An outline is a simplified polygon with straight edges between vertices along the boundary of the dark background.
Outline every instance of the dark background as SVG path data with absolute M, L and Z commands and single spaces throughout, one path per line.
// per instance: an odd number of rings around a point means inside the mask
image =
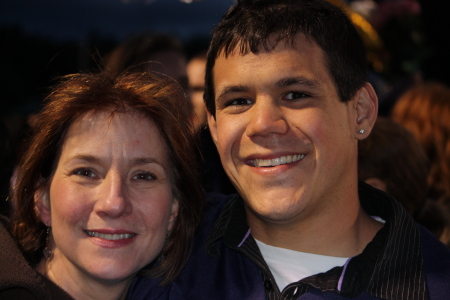
M 5 117 L 32 112 L 39 108 L 40 102 L 57 76 L 98 68 L 102 63 L 101 58 L 119 43 L 134 34 L 146 31 L 171 34 L 182 40 L 188 55 L 198 48 L 206 45 L 212 28 L 218 22 L 234 0 L 212 0 L 194 1 L 189 4 L 176 0 L 133 1 L 109 0 L 0 0 L 0 57 L 1 61 L 0 70 L 0 116 Z
M 39 109 L 41 101 L 57 76 L 99 68 L 102 63 L 102 57 L 119 43 L 134 34 L 144 31 L 170 33 L 183 41 L 188 56 L 198 48 L 207 45 L 210 31 L 235 0 L 210 0 L 194 1 L 189 4 L 176 0 L 0 0 L 0 118 L 10 119 L 17 115 L 22 116 Z M 392 89 L 399 85 L 413 73 L 419 71 L 426 80 L 431 79 L 450 84 L 450 49 L 448 43 L 450 26 L 448 12 L 443 5 L 448 1 L 430 0 L 420 0 L 421 10 L 420 16 L 402 16 L 392 21 L 380 31 L 388 54 L 388 73 L 380 74 L 382 79 Z M 382 0 L 386 1 L 409 1 L 407 0 Z M 379 96 L 384 97 L 380 91 Z

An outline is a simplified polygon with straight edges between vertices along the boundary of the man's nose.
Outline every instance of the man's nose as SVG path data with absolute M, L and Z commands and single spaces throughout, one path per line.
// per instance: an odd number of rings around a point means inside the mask
M 286 121 L 281 107 L 272 98 L 268 97 L 263 97 L 265 98 L 257 99 L 250 111 L 250 118 L 249 123 L 246 130 L 246 134 L 250 137 L 255 136 L 266 136 L 272 134 L 283 134 L 287 133 L 288 129 L 288 125 Z

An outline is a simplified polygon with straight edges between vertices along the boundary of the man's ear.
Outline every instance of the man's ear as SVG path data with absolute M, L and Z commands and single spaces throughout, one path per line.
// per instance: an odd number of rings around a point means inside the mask
M 35 192 L 34 196 L 35 208 L 37 213 L 41 220 L 47 227 L 51 227 L 51 213 L 50 204 L 49 193 L 49 189 L 45 187 L 43 187 Z
M 360 140 L 365 139 L 370 133 L 374 125 L 377 118 L 378 112 L 378 99 L 376 94 L 371 84 L 366 82 L 362 88 L 357 92 L 355 101 L 356 117 L 355 128 L 356 138 Z
M 208 111 L 207 112 L 207 120 L 211 135 L 213 140 L 217 147 L 217 125 L 215 117 Z

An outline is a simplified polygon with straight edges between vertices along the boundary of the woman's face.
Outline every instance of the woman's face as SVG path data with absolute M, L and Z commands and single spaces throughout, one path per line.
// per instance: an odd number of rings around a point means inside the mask
M 135 114 L 125 113 L 88 113 L 74 122 L 69 129 L 63 145 L 61 155 L 47 195 L 40 196 L 38 205 L 42 221 L 52 228 L 54 247 L 51 258 L 47 263 L 47 272 L 53 281 L 86 278 L 108 283 L 129 283 L 134 274 L 153 260 L 162 250 L 168 232 L 173 225 L 178 211 L 178 203 L 173 197 L 170 175 L 170 168 L 167 147 L 153 121 Z M 49 210 L 45 200 L 46 196 L 50 200 Z M 59 282 L 63 289 L 65 283 Z

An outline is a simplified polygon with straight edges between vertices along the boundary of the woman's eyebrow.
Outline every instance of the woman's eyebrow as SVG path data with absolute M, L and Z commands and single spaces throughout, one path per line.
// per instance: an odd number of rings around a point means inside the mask
M 77 155 L 72 156 L 66 159 L 65 162 L 66 163 L 76 160 L 89 162 L 92 163 L 99 162 L 100 160 L 100 158 L 96 156 L 92 155 L 81 154 L 77 154 Z
M 163 164 L 156 159 L 157 158 L 149 157 L 143 157 L 141 158 L 136 158 L 132 159 L 131 164 L 131 165 L 135 166 L 149 164 L 155 163 L 161 165 Z

